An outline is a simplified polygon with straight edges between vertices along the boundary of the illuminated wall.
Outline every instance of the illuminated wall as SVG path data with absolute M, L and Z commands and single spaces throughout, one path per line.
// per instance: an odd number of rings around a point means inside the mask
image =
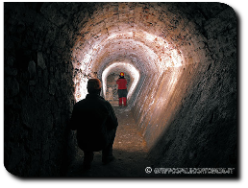
M 145 139 L 149 148 L 149 155 L 154 164 L 160 166 L 178 166 L 209 167 L 213 166 L 228 167 L 237 167 L 237 87 L 238 83 L 237 72 L 237 18 L 232 8 L 224 4 L 218 3 L 114 3 L 4 3 L 4 120 L 5 167 L 12 173 L 24 176 L 57 176 L 63 174 L 75 151 L 75 135 L 68 130 L 68 122 L 74 103 L 84 98 L 87 93 L 86 84 L 88 79 L 98 77 L 103 83 L 103 97 L 106 91 L 107 77 L 122 70 L 126 71 L 133 83 L 128 96 L 129 108 L 134 115 L 138 127 Z

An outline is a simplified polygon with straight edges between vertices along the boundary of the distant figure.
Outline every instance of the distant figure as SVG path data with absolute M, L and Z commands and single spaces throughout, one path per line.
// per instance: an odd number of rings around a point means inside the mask
M 110 103 L 100 96 L 101 88 L 101 81 L 98 79 L 89 79 L 87 86 L 88 94 L 86 98 L 76 103 L 74 106 L 72 114 L 70 121 L 70 126 L 72 130 L 77 130 L 77 140 L 79 148 L 84 151 L 84 158 L 83 167 L 89 170 L 94 155 L 94 151 L 98 151 L 102 150 L 102 161 L 105 165 L 115 159 L 114 158 L 112 152 L 112 147 L 114 140 L 118 122 L 113 109 Z
M 119 78 L 116 82 L 117 85 L 118 83 L 118 92 L 119 102 L 119 106 L 122 106 L 122 99 L 125 107 L 126 106 L 127 106 L 127 81 L 124 77 L 124 73 L 122 71 L 119 76 Z

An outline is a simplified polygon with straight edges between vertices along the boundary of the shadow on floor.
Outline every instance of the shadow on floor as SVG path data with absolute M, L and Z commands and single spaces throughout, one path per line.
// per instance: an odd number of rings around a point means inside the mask
M 90 178 L 88 177 L 97 178 L 119 178 L 142 177 L 149 177 L 150 175 L 145 172 L 145 168 L 150 166 L 149 162 L 146 158 L 146 154 L 141 152 L 128 152 L 120 150 L 114 150 L 113 153 L 115 157 L 115 160 L 110 163 L 106 165 L 103 165 L 101 161 L 101 152 L 95 152 L 94 155 L 94 159 L 92 163 L 91 169 L 87 170 L 82 169 L 83 161 L 83 152 L 80 150 L 76 160 L 73 163 L 70 168 L 69 172 L 67 173 L 67 177 L 80 178 Z

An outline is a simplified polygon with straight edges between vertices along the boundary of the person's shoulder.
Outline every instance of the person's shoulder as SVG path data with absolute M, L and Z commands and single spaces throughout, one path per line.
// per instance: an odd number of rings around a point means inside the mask
M 106 101 L 106 105 L 108 109 L 108 110 L 112 111 L 113 109 L 113 107 L 109 101 Z
M 105 100 L 104 99 L 104 103 L 108 105 L 111 105 L 109 101 Z
M 105 100 L 104 98 L 100 96 L 99 99 L 101 102 L 102 103 L 109 106 L 110 105 L 111 105 L 109 101 Z
M 109 106 L 110 105 L 111 105 L 109 101 L 108 101 L 103 98 L 103 103 Z
M 105 104 L 110 103 L 106 100 L 101 96 L 100 96 L 96 99 L 98 102 L 99 103 Z

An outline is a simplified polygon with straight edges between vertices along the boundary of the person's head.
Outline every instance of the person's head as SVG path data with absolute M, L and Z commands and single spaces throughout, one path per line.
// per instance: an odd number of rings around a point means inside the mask
M 124 78 L 124 73 L 122 71 L 119 76 L 121 77 L 119 78 Z
M 90 94 L 100 94 L 101 90 L 101 81 L 99 79 L 95 78 L 96 79 L 89 79 L 87 85 L 87 89 Z

